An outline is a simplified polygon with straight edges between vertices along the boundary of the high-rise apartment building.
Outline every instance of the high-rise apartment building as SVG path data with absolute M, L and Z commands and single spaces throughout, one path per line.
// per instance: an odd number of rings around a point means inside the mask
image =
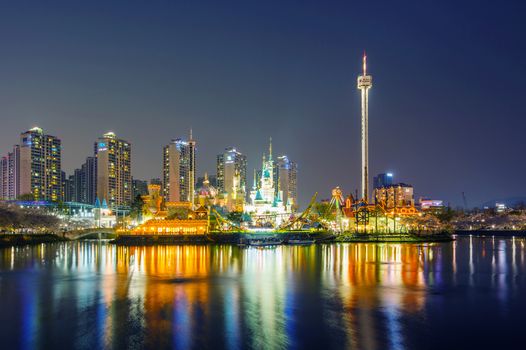
M 35 127 L 25 132 L 20 135 L 19 160 L 14 156 L 14 162 L 19 162 L 19 195 L 31 194 L 35 200 L 57 201 L 62 200 L 61 159 L 61 141 L 57 137 L 45 134 L 41 128 Z
M 71 178 L 71 201 L 74 202 L 82 203 L 84 199 L 86 179 L 85 178 L 85 174 L 80 167 L 80 169 L 75 169 L 73 175 L 69 178 Z
M 74 174 L 70 177 L 72 182 L 71 184 L 72 190 L 71 201 L 93 205 L 96 201 L 97 195 L 97 166 L 95 157 L 87 157 L 85 163 L 79 168 L 74 170 Z
M 132 179 L 132 185 L 133 189 L 132 194 L 132 200 L 134 201 L 137 197 L 138 196 L 143 196 L 148 194 L 148 183 L 146 180 Z
M 242 192 L 246 194 L 247 175 L 246 171 L 247 165 L 247 157 L 232 147 L 230 147 L 225 149 L 224 153 L 217 156 L 217 186 L 220 193 L 233 194 L 235 181 L 236 177 L 239 176 L 239 186 Z
M 276 168 L 275 172 L 277 175 L 277 181 L 278 185 L 276 188 L 277 192 L 281 191 L 283 197 L 282 200 L 285 205 L 290 204 L 294 210 L 298 208 L 297 185 L 297 164 L 289 159 L 286 155 L 277 157 Z
M 85 179 L 85 193 L 83 199 L 86 201 L 81 203 L 85 203 L 92 205 L 95 204 L 97 196 L 97 157 L 87 157 L 85 163 L 80 167 L 84 173 Z
M 173 140 L 163 148 L 163 182 L 163 194 L 168 202 L 189 202 L 194 203 L 196 175 L 196 160 L 195 156 L 196 144 L 190 133 L 190 141 L 185 141 L 179 138 Z
M 374 177 L 373 181 L 374 189 L 389 186 L 393 184 L 393 174 L 391 173 L 381 173 Z
M 127 207 L 131 204 L 132 198 L 131 163 L 131 145 L 127 140 L 118 139 L 113 132 L 108 132 L 98 139 L 95 145 L 96 167 L 97 174 L 96 181 L 96 195 L 101 204 L 105 201 L 110 208 L 116 208 Z
M 8 191 L 7 193 L 8 199 L 15 200 L 20 194 L 20 146 L 16 144 L 13 148 L 12 152 L 9 152 L 7 157 L 8 161 Z
M 163 181 L 159 178 L 152 178 L 151 180 L 150 178 L 149 184 L 153 185 L 157 185 L 162 187 L 163 185 Z
M 73 202 L 74 200 L 73 195 L 74 197 L 74 175 L 71 175 L 63 179 L 63 194 L 64 198 L 63 199 L 64 202 Z
M 0 158 L 0 200 L 16 200 L 20 194 L 20 149 L 19 145 L 14 145 L 12 152 L 9 152 L 7 156 Z
M 0 158 L 0 200 L 7 200 L 8 198 L 8 160 L 6 156 Z

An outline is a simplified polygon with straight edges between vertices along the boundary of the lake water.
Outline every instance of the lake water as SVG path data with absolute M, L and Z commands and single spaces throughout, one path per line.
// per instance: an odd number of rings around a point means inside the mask
M 526 348 L 526 240 L 517 238 L 492 238 L 460 237 L 456 242 L 435 244 L 339 244 L 302 247 L 280 246 L 272 249 L 242 248 L 235 246 L 186 246 L 118 247 L 105 242 L 87 241 L 4 249 L 0 250 L 0 348 L 98 349 L 103 348 L 202 348 L 223 349 L 270 348 L 425 349 L 484 348 L 497 349 Z

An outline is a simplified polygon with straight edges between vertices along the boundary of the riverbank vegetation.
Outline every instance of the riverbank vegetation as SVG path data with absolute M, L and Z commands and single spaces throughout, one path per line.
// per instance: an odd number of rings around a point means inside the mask
M 0 235 L 0 247 L 9 247 L 16 246 L 29 245 L 49 243 L 53 243 L 67 241 L 67 239 L 56 235 L 48 233 L 42 234 L 4 234 Z
M 0 232 L 5 233 L 48 233 L 55 232 L 59 229 L 60 220 L 55 216 L 36 208 L 23 208 L 13 205 L 0 204 Z

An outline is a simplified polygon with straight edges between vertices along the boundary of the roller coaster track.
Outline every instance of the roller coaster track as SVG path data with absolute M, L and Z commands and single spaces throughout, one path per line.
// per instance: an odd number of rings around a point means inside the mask
M 313 196 L 307 208 L 296 218 L 287 222 L 282 225 L 281 225 L 279 229 L 283 230 L 284 229 L 288 229 L 292 227 L 297 223 L 300 222 L 300 223 L 306 218 L 307 218 L 311 211 L 313 206 L 314 206 L 318 192 L 316 192 Z
M 212 208 L 211 209 L 211 210 L 214 214 L 215 219 L 218 225 L 219 231 L 223 232 L 227 230 L 222 230 L 222 225 L 224 224 L 228 225 L 232 228 L 234 228 L 239 231 L 246 231 L 240 225 L 233 222 L 223 217 L 216 209 Z

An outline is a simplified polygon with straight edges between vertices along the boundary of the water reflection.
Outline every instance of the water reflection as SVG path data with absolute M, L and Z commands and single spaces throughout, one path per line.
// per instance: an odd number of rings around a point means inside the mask
M 293 348 L 316 347 L 383 349 L 426 345 L 443 325 L 438 321 L 458 315 L 459 307 L 467 314 L 459 316 L 476 320 L 479 303 L 491 303 L 495 319 L 508 323 L 516 317 L 514 306 L 524 306 L 520 294 L 525 288 L 524 240 L 517 238 L 504 239 L 467 237 L 448 244 L 341 244 L 304 247 L 279 247 L 272 249 L 243 249 L 233 246 L 180 246 L 120 247 L 98 242 L 83 242 L 15 248 L 0 250 L 0 321 L 3 325 L 0 334 L 3 344 L 18 348 L 50 347 L 73 348 L 170 347 L 183 349 L 201 347 L 228 348 Z

